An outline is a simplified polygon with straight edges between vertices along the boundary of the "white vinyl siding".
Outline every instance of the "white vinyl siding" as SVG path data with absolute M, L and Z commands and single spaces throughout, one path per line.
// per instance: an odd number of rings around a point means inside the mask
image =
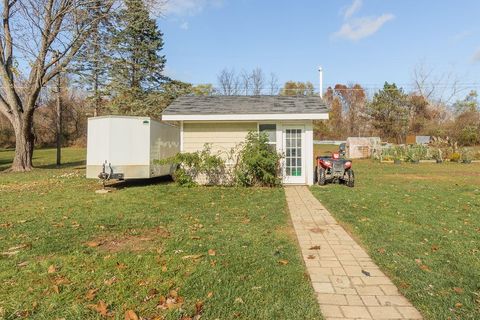
M 257 122 L 219 123 L 192 123 L 184 122 L 183 127 L 183 152 L 194 152 L 203 150 L 205 143 L 211 144 L 211 149 L 213 153 L 228 153 L 231 149 L 235 147 L 240 143 L 244 142 L 249 131 L 257 131 Z

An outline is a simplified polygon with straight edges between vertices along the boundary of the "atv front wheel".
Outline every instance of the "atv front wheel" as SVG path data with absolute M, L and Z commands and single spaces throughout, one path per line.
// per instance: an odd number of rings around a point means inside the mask
M 319 185 L 325 185 L 326 183 L 326 173 L 325 169 L 320 167 L 321 168 L 317 168 L 317 180 Z
M 355 177 L 354 179 L 354 174 L 353 170 L 348 170 L 347 173 L 347 178 L 346 185 L 349 187 L 354 187 L 354 183 Z

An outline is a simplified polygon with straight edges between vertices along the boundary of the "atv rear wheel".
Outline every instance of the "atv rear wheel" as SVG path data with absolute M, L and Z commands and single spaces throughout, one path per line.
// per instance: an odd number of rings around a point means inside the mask
M 326 172 L 324 168 L 319 167 L 318 169 L 317 167 L 317 180 L 319 185 L 325 185 L 326 183 Z
M 352 171 L 351 169 L 347 171 L 347 178 L 346 185 L 349 187 L 354 187 L 354 183 L 355 177 L 354 179 L 354 174 L 353 169 Z

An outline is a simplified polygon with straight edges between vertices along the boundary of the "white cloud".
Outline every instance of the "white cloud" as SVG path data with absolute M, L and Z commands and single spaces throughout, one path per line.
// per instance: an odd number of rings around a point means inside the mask
M 344 18 L 344 19 L 348 19 L 354 15 L 362 6 L 363 5 L 363 1 L 361 0 L 354 0 L 351 5 L 343 9 L 342 11 Z
M 163 14 L 169 16 L 167 15 L 186 16 L 191 16 L 196 15 L 202 12 L 205 8 L 210 6 L 219 7 L 223 5 L 223 0 L 166 0 L 163 4 L 161 9 Z
M 477 50 L 472 57 L 472 61 L 475 62 L 480 62 L 480 48 L 478 49 Z
M 180 26 L 180 28 L 184 30 L 188 30 L 189 28 L 189 23 L 187 22 L 183 22 Z
M 355 41 L 368 37 L 374 34 L 387 22 L 395 18 L 393 14 L 382 14 L 381 16 L 375 17 L 367 17 L 357 18 L 350 21 L 345 22 L 338 31 L 333 34 L 334 37 L 343 38 L 350 40 Z

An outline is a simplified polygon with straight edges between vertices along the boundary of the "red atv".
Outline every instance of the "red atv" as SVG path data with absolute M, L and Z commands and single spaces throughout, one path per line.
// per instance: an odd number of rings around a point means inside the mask
M 352 160 L 341 159 L 338 153 L 333 153 L 331 157 L 316 157 L 316 182 L 320 185 L 324 185 L 330 182 L 335 182 L 342 183 L 350 187 L 354 187 L 354 172 L 352 168 Z

